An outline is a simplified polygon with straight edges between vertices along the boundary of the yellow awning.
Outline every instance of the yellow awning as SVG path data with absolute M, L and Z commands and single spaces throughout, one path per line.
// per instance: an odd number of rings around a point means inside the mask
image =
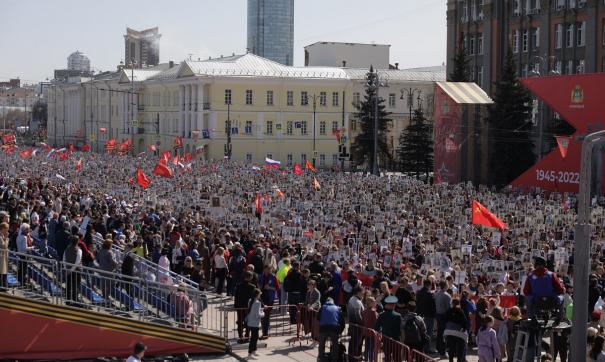
M 475 83 L 471 82 L 437 82 L 437 84 L 452 100 L 458 104 L 492 104 L 493 102 L 491 98 Z

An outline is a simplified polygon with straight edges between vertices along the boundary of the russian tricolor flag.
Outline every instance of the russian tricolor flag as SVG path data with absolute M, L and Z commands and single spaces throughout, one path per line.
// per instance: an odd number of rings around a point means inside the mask
M 274 160 L 270 158 L 266 157 L 265 160 L 266 164 L 270 165 L 274 165 L 278 166 L 281 165 L 281 162 L 276 160 Z

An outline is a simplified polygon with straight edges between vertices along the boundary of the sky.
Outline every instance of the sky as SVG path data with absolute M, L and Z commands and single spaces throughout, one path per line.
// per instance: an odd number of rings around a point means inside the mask
M 127 26 L 137 30 L 158 26 L 161 34 L 160 47 L 160 61 L 195 59 L 246 53 L 246 22 L 247 0 L 149 0 L 145 1 L 133 0 L 0 0 L 0 82 L 19 76 L 26 84 L 52 78 L 53 70 L 66 68 L 67 56 L 78 49 L 90 58 L 93 69 L 97 71 L 114 70 L 124 56 L 124 36 Z M 400 68 L 441 65 L 446 59 L 446 0 L 295 0 L 295 26 L 294 65 L 304 65 L 304 46 L 320 41 L 390 44 L 391 65 L 398 61 Z

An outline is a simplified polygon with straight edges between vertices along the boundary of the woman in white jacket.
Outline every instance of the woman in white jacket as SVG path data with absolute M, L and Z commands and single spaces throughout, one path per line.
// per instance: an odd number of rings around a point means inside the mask
M 262 308 L 262 304 L 260 300 L 261 292 L 259 289 L 255 289 L 253 293 L 253 297 L 249 303 L 249 309 L 246 318 L 246 322 L 251 334 L 248 351 L 248 359 L 254 359 L 258 355 L 256 351 L 257 349 L 257 344 L 259 337 L 259 330 L 264 313 Z

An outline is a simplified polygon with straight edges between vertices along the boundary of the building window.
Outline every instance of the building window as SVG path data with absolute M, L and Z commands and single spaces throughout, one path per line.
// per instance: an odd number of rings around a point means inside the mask
M 302 91 L 301 94 L 301 106 L 307 106 L 308 104 L 308 92 L 306 91 Z
M 483 53 L 483 34 L 479 34 L 477 38 L 477 54 L 482 55 Z
M 519 30 L 515 30 L 513 37 L 513 52 L 516 53 L 519 51 Z
M 585 46 L 585 34 L 586 22 L 584 21 L 582 22 L 577 24 L 577 29 L 576 33 L 577 45 L 578 47 L 582 47 Z
M 246 156 L 246 161 L 247 163 L 251 163 L 252 161 L 252 155 L 251 153 L 247 153 Z
M 307 135 L 307 121 L 302 121 L 301 124 L 301 135 Z
M 562 24 L 556 24 L 555 27 L 555 47 L 556 49 L 560 49 L 562 46 Z
M 558 60 L 555 63 L 555 71 L 560 74 L 562 74 L 562 61 Z
M 573 74 L 573 60 L 568 60 L 570 61 L 567 61 L 565 69 L 565 74 Z
M 584 59 L 580 59 L 578 62 L 577 73 L 581 73 L 580 74 L 585 72 L 585 63 Z
M 470 36 L 469 49 L 469 54 L 471 55 L 475 54 L 475 36 Z
M 357 122 L 354 118 L 352 121 L 351 119 L 351 129 L 352 131 L 356 131 L 357 129 Z
M 325 135 L 326 133 L 326 123 L 325 121 L 321 121 L 320 124 L 320 135 Z
M 245 124 L 245 134 L 247 135 L 251 135 L 252 133 L 252 121 L 248 120 L 247 120 Z
M 528 30 L 523 30 L 522 33 L 522 50 L 523 52 L 527 52 L 528 50 Z
M 230 89 L 226 89 L 225 92 L 225 104 L 232 104 L 232 90 Z
M 286 126 L 287 130 L 286 131 L 287 135 L 292 135 L 293 131 L 293 121 L 288 121 L 286 122 L 287 128 Z
M 320 106 L 326 106 L 327 104 L 327 97 L 326 92 L 320 92 Z
M 287 166 L 292 166 L 293 162 L 293 155 L 291 154 L 287 154 Z
M 248 105 L 252 105 L 253 103 L 253 91 L 251 90 L 246 90 L 246 104 Z
M 565 37 L 566 37 L 565 41 L 566 47 L 571 48 L 573 45 L 573 24 L 568 24 L 566 27 L 566 33 Z
M 392 93 L 390 93 L 389 96 L 389 100 L 388 105 L 389 103 L 389 108 L 395 108 L 396 104 L 396 94 Z
M 332 134 L 334 134 L 338 129 L 338 121 L 332 121 Z
M 292 106 L 294 105 L 293 92 L 294 91 L 287 91 L 287 104 L 288 106 Z
M 482 87 L 483 83 L 483 66 L 478 66 L 477 75 L 477 84 L 480 86 L 478 87 Z
M 266 134 L 271 135 L 273 134 L 273 121 L 266 121 Z
M 321 154 L 319 155 L 320 157 L 319 166 L 321 167 L 325 167 L 325 154 Z
M 307 159 L 307 155 L 305 154 L 301 154 L 301 163 L 304 165 L 306 163 Z
M 461 0 L 460 4 L 462 8 L 461 15 L 461 22 L 464 23 L 468 22 L 468 11 L 467 4 L 466 0 L 462 1 Z
M 539 48 L 540 44 L 539 45 L 540 40 L 539 35 L 540 37 L 540 29 L 539 27 L 537 28 L 532 29 L 531 34 L 531 45 L 535 51 L 537 48 Z
M 273 98 L 274 94 L 272 90 L 268 90 L 267 93 L 267 105 L 270 106 L 274 105 L 274 101 Z
M 336 107 L 339 106 L 339 93 L 337 92 L 333 92 L 332 95 L 332 106 Z
M 337 166 L 338 164 L 338 155 L 336 154 L 332 154 L 332 166 Z
M 353 95 L 353 104 L 357 109 L 360 105 L 360 93 L 358 92 L 354 92 Z M 604 27 L 604 35 L 605 33 L 605 25 Z

